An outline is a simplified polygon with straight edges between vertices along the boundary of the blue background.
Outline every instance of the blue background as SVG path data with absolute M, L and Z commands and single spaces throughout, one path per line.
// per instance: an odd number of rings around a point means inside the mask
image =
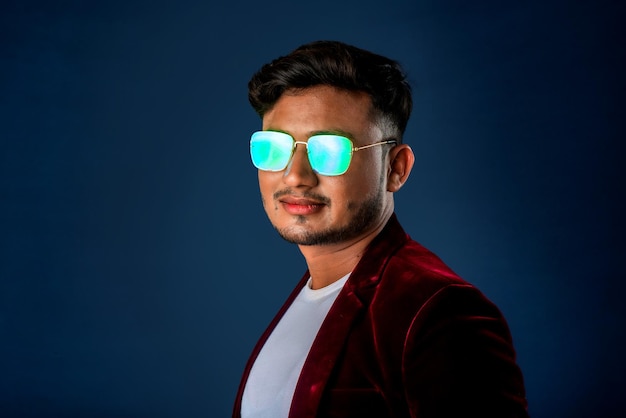
M 312 39 L 337 39 L 395 58 L 403 64 L 415 89 L 415 109 L 405 137 L 416 153 L 416 165 L 408 184 L 396 195 L 397 213 L 406 230 L 497 303 L 509 321 L 526 381 L 531 414 L 535 417 L 624 417 L 626 389 L 624 279 L 624 213 L 625 7 L 622 1 L 338 1 L 296 2 L 116 1 L 96 2 L 62 1 L 50 2 L 2 1 L 0 20 L 0 417 L 229 417 L 241 373 L 252 346 L 305 269 L 297 248 L 281 241 L 270 226 L 260 204 L 255 171 L 248 158 L 248 137 L 261 123 L 247 103 L 247 80 L 262 64 Z

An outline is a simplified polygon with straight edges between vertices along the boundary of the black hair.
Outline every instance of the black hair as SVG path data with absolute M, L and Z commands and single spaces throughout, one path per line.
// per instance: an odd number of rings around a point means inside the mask
M 395 139 L 400 142 L 412 110 L 411 88 L 404 72 L 399 63 L 383 56 L 337 41 L 317 41 L 300 46 L 285 56 L 280 57 L 263 66 L 248 82 L 249 100 L 255 111 L 262 117 L 269 111 L 283 94 L 288 91 L 299 90 L 320 85 L 327 85 L 350 91 L 359 91 L 367 93 L 371 98 L 373 107 L 379 120 L 387 130 L 391 128 Z

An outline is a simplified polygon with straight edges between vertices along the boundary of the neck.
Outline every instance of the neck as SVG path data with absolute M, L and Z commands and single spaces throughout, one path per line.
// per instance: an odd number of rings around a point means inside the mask
M 308 246 L 298 246 L 305 259 L 311 276 L 311 285 L 312 289 L 320 289 L 333 283 L 352 271 L 358 263 L 370 242 L 377 236 L 384 227 L 387 222 L 383 222 L 368 233 L 353 240 L 330 245 Z

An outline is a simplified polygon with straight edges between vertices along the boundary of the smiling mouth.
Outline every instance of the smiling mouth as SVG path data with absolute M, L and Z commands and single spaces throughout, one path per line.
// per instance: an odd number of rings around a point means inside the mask
M 287 196 L 278 200 L 286 212 L 292 215 L 308 215 L 316 213 L 323 209 L 326 204 L 318 201 L 305 198 L 296 198 Z

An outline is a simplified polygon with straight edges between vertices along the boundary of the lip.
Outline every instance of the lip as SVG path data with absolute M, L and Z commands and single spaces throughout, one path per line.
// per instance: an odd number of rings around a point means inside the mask
M 310 215 L 318 212 L 322 210 L 325 205 L 317 201 L 312 200 L 303 198 L 285 197 L 278 200 L 286 212 L 292 215 Z

